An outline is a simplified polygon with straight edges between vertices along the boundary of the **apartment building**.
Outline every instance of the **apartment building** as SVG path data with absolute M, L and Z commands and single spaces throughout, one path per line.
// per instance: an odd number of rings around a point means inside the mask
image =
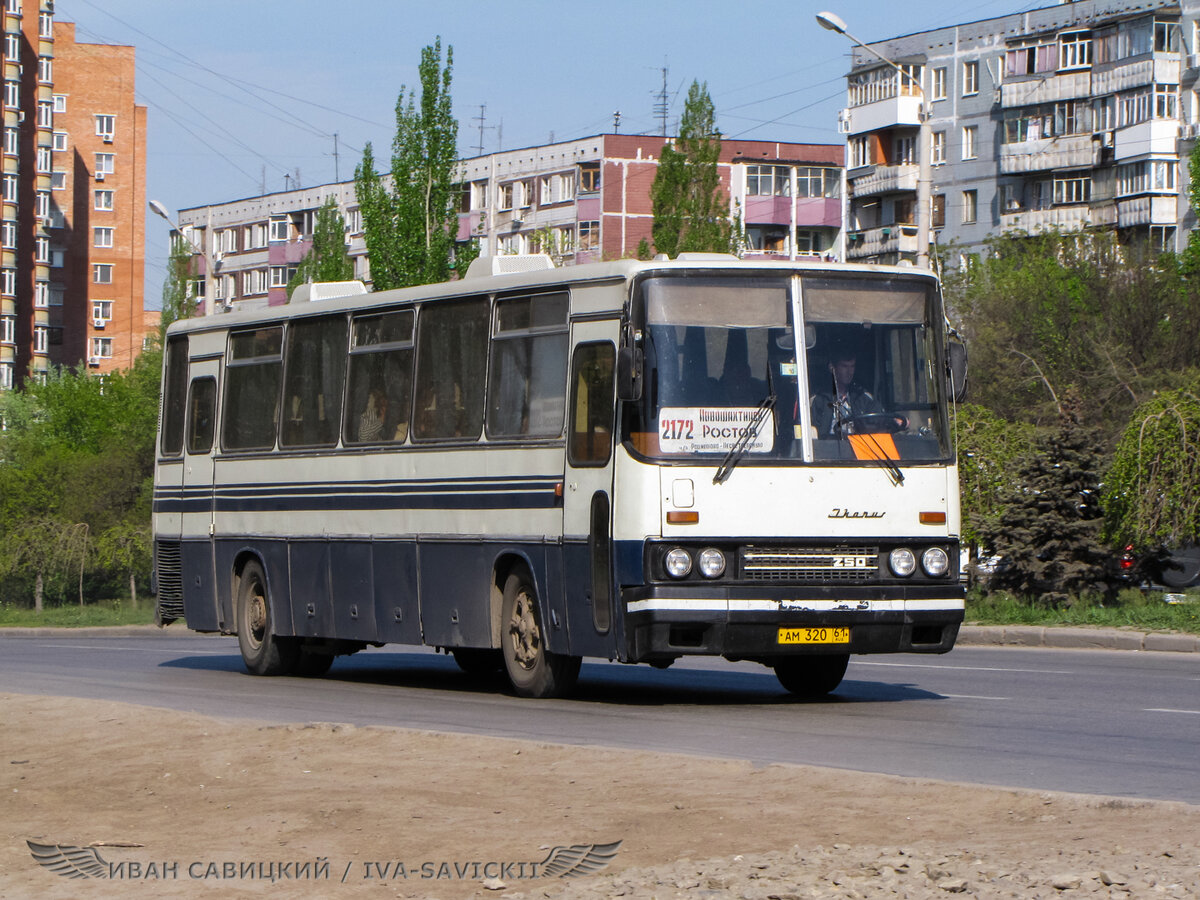
M 654 136 L 603 134 L 577 140 L 468 158 L 459 163 L 457 176 L 462 186 L 457 235 L 459 242 L 478 240 L 484 256 L 547 251 L 561 266 L 636 255 L 642 240 L 651 243 L 652 216 L 650 194 L 664 140 Z M 309 248 L 317 211 L 327 197 L 334 196 L 347 223 L 347 245 L 359 279 L 370 281 L 361 218 L 352 181 L 180 210 L 177 223 L 197 251 L 198 278 L 193 289 L 202 301 L 211 290 L 214 311 L 286 303 L 286 285 Z M 841 242 L 843 174 L 841 146 L 725 140 L 719 164 L 722 187 L 730 201 L 730 215 L 744 223 L 748 256 L 784 258 L 835 254 Z
M 74 24 L 54 20 L 53 0 L 0 0 L 3 4 L 3 172 L 0 179 L 0 389 L 12 389 L 27 375 L 42 376 L 53 366 L 85 364 L 98 373 L 129 366 L 142 347 L 145 333 L 143 302 L 146 110 L 134 102 L 134 48 L 75 42 Z
M 1178 250 L 1194 221 L 1186 199 L 1186 159 L 1196 135 L 1200 1 L 1194 0 L 1077 0 L 1024 12 L 884 40 L 868 45 L 895 66 L 856 46 L 848 79 L 848 106 L 841 113 L 841 130 L 847 134 L 847 258 L 853 261 L 888 262 L 916 258 L 918 147 L 922 115 L 927 115 L 932 179 L 931 242 L 965 252 L 978 251 L 988 236 L 1009 231 L 1075 230 L 1099 226 L 1115 227 L 1123 238 L 1148 240 L 1160 248 Z

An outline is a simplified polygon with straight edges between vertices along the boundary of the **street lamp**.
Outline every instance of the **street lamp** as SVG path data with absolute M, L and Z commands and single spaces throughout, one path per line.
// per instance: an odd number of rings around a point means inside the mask
M 201 247 L 184 234 L 183 229 L 173 220 L 165 206 L 158 201 L 152 199 L 147 202 L 151 210 L 157 215 L 162 218 L 191 246 L 194 251 L 202 256 L 205 266 L 204 281 L 205 287 L 202 310 L 205 316 L 213 315 L 214 309 L 213 284 L 213 266 L 211 257 L 206 247 Z M 205 229 L 205 245 L 208 240 L 208 229 Z
M 931 132 L 929 122 L 930 115 L 923 86 L 919 79 L 848 32 L 846 24 L 840 17 L 830 12 L 821 12 L 816 15 L 817 23 L 824 28 L 845 36 L 855 44 L 898 72 L 902 79 L 907 78 L 917 90 L 920 97 L 918 146 L 917 150 L 918 172 L 917 197 L 917 265 L 929 268 L 930 221 L 931 211 Z

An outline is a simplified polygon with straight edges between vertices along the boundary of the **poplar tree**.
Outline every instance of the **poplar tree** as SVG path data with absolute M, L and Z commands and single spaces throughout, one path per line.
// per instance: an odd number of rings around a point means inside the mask
M 454 243 L 457 227 L 457 189 L 452 179 L 457 161 L 458 120 L 453 116 L 450 91 L 454 49 L 448 45 L 444 67 L 440 37 L 422 50 L 419 72 L 421 88 L 419 97 L 402 85 L 396 104 L 396 131 L 393 143 L 389 185 L 376 172 L 372 144 L 365 145 L 363 160 L 355 171 L 356 191 L 362 217 L 374 288 L 378 290 L 447 280 L 454 266 Z
M 652 236 L 656 251 L 673 257 L 682 252 L 730 252 L 733 244 L 728 201 L 721 188 L 718 164 L 721 147 L 720 134 L 716 127 L 714 107 L 705 84 L 694 81 L 689 90 L 676 142 L 664 146 L 651 191 L 653 217 Z
M 298 285 L 310 282 L 324 282 L 347 281 L 354 278 L 354 265 L 347 251 L 345 236 L 345 223 L 333 196 L 328 196 L 318 211 L 313 231 L 312 246 L 299 265 L 288 285 L 289 294 Z

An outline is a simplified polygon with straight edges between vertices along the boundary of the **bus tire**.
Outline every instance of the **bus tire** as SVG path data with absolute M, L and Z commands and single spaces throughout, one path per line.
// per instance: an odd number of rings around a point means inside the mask
M 532 577 L 521 568 L 507 578 L 503 593 L 502 616 L 502 648 L 504 667 L 514 690 L 519 696 L 538 698 L 562 696 L 571 690 L 577 680 L 581 663 L 580 657 L 555 654 L 546 650 L 540 610 Z
M 451 653 L 457 665 L 464 672 L 473 676 L 489 676 L 499 672 L 505 667 L 502 651 L 497 649 L 481 648 L 451 648 Z
M 251 674 L 268 676 L 287 674 L 294 670 L 299 654 L 299 647 L 295 639 L 280 637 L 273 632 L 273 620 L 265 575 L 258 561 L 250 561 L 245 565 L 239 582 L 237 616 L 239 646 L 245 666 Z
M 774 663 L 775 673 L 781 685 L 790 692 L 799 696 L 813 699 L 823 697 L 836 689 L 843 679 L 849 660 L 849 654 L 797 656 L 781 658 Z

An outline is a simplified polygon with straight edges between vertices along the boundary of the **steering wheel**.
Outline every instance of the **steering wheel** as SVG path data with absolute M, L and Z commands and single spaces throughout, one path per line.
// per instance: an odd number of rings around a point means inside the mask
M 867 434 L 872 433 L 896 433 L 903 430 L 907 427 L 906 417 L 895 413 L 869 413 L 852 417 L 843 424 L 849 425 L 851 433 Z

